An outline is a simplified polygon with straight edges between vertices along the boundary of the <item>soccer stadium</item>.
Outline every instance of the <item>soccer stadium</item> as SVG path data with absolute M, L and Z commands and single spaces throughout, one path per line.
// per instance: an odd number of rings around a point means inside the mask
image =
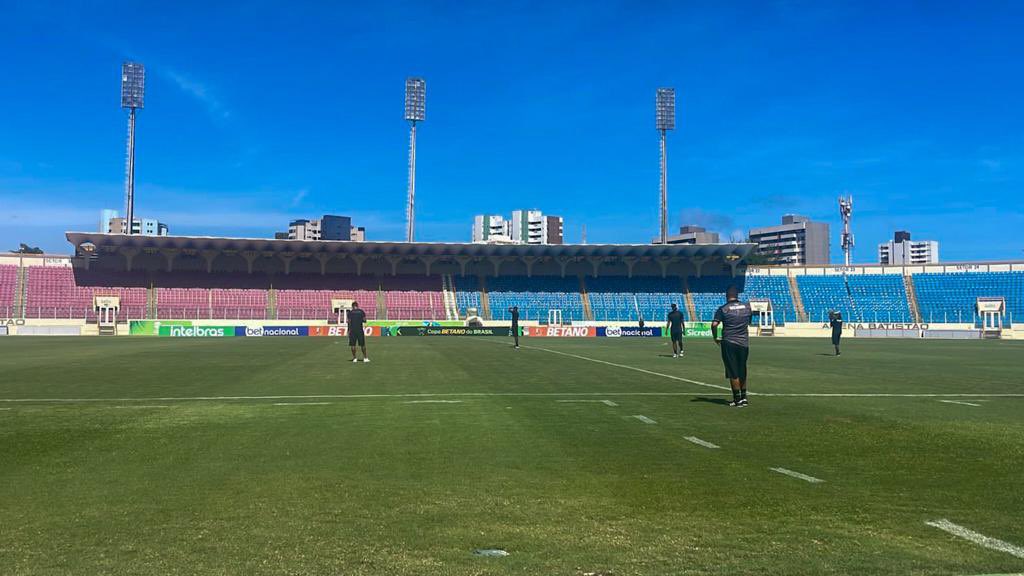
M 979 145 L 966 165 L 926 150 L 941 160 L 912 167 L 914 177 L 952 178 L 941 163 L 1001 190 L 993 212 L 982 191 L 942 201 L 972 215 L 977 203 L 979 242 L 951 253 L 977 256 L 939 259 L 938 241 L 914 241 L 904 228 L 879 247 L 878 260 L 854 252 L 854 230 L 887 237 L 900 212 L 916 210 L 953 228 L 948 214 L 940 218 L 937 199 L 893 192 L 872 169 L 883 163 L 872 148 L 854 159 L 793 153 L 791 120 L 740 130 L 765 131 L 770 145 L 746 155 L 739 140 L 676 147 L 676 88 L 691 52 L 728 52 L 743 44 L 730 27 L 713 49 L 687 44 L 704 29 L 672 28 L 689 52 L 649 58 L 673 65 L 635 65 L 638 53 L 667 43 L 636 30 L 661 19 L 662 10 L 687 23 L 693 8 L 675 4 L 614 9 L 599 1 L 561 14 L 554 6 L 402 7 L 404 38 L 379 24 L 394 14 L 326 6 L 267 14 L 261 4 L 198 18 L 133 6 L 131 17 L 150 21 L 152 37 L 119 48 L 124 217 L 98 206 L 122 201 L 120 175 L 114 187 L 94 181 L 92 148 L 111 144 L 89 127 L 90 112 L 55 125 L 36 119 L 48 142 L 0 136 L 0 238 L 22 248 L 0 253 L 0 575 L 734 575 L 1020 576 L 1024 574 L 1024 263 L 1012 160 L 993 158 L 1004 147 Z M 831 106 L 830 76 L 763 89 L 720 72 L 749 59 L 748 73 L 790 53 L 803 66 L 836 41 L 820 31 L 832 16 L 795 3 L 725 13 L 730 24 L 751 19 L 786 38 L 684 75 L 727 84 L 747 101 L 700 87 L 682 91 L 704 136 L 735 129 L 726 118 L 745 109 L 814 118 L 811 104 L 779 104 L 777 96 L 808 88 Z M 642 88 L 647 173 L 629 167 L 631 128 L 593 129 L 589 152 L 607 150 L 599 159 L 574 153 L 541 110 L 556 106 L 567 123 L 592 123 L 601 110 L 632 112 L 633 84 Z M 518 210 L 474 215 L 471 240 L 448 232 L 437 212 L 454 212 L 468 231 L 471 211 L 506 209 L 504 181 L 529 175 L 537 190 L 595 223 L 568 230 L 561 216 Z M 500 144 L 504 133 L 482 126 L 480 139 L 452 130 L 433 141 L 426 123 L 426 81 L 437 88 L 441 121 L 481 123 L 479 100 L 516 107 L 500 131 L 528 128 Z M 239 69 L 258 70 L 245 99 L 173 68 L 244 48 Z M 117 35 L 54 40 L 63 58 L 116 71 Z M 673 205 L 719 207 L 713 231 L 682 217 L 679 236 L 669 226 L 668 145 L 694 180 L 673 180 Z M 316 173 L 318 149 L 345 142 L 326 163 L 336 180 L 283 194 L 259 181 L 286 171 Z M 17 48 L 48 96 L 59 91 L 44 79 L 66 68 L 39 40 L 16 32 Z M 864 115 L 801 125 L 836 141 L 871 123 L 888 144 L 895 119 Z M 393 149 L 374 152 L 375 79 L 395 101 L 386 105 L 399 129 L 381 136 Z M 781 157 L 798 157 L 765 199 L 737 193 Z M 986 118 L 1018 137 L 1003 102 L 970 105 L 972 128 Z M 277 222 L 288 216 L 289 232 L 244 222 L 246 204 L 264 202 Z M 404 47 L 429 74 L 410 77 L 390 60 L 390 42 Z M 206 133 L 183 111 L 155 113 L 175 96 L 204 110 Z M 185 224 L 142 218 L 136 206 L 161 206 Z M 12 148 L 28 157 L 54 147 L 60 162 L 8 160 Z M 892 74 L 937 98 L 917 68 Z M 500 70 L 501 81 L 479 87 L 473 65 Z M 297 218 L 300 210 L 351 210 L 352 217 Z M 543 35 L 548 25 L 587 49 L 569 49 Z M 564 174 L 537 157 L 565 148 Z M 840 164 L 866 207 L 832 177 Z M 783 217 L 783 224 L 728 232 L 756 219 Z M 227 139 L 238 155 L 211 152 L 206 140 Z M 903 164 L 924 145 L 919 137 L 895 153 Z M 245 195 L 222 182 L 255 174 Z M 409 47 L 415 26 L 430 28 L 431 40 Z M 979 136 L 953 122 L 956 146 Z M 607 165 L 621 170 L 622 186 L 604 185 Z M 709 177 L 721 149 L 737 158 Z M 546 91 L 564 75 L 575 84 L 553 96 Z M 162 174 L 136 184 L 136 121 L 139 171 Z M 565 62 L 595 74 L 593 81 L 574 76 Z M 969 65 L 942 64 L 958 81 Z M 225 83 L 245 75 L 222 65 Z M 512 78 L 537 80 L 519 93 Z M 864 112 L 856 94 L 841 105 Z M 99 230 L 79 224 L 101 213 Z M 338 97 L 337 108 L 308 103 Z M 818 38 L 794 49 L 792 38 Z

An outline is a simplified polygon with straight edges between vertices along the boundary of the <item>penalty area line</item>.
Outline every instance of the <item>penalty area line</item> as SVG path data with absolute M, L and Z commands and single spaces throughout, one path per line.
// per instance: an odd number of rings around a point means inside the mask
M 934 527 L 953 535 L 990 549 L 1002 552 L 1024 559 L 1024 548 L 995 538 L 989 537 L 962 526 L 956 524 L 946 519 L 925 522 L 926 525 Z
M 809 483 L 824 483 L 825 481 L 821 479 L 780 467 L 770 468 L 771 472 L 772 471 L 795 478 L 803 480 Z
M 692 443 L 706 448 L 713 449 L 718 449 L 721 447 L 717 445 L 694 436 L 688 436 L 683 438 Z
M 653 371 L 631 366 L 588 357 L 570 353 L 534 346 L 525 345 L 524 348 L 537 350 L 573 358 L 592 362 L 652 375 L 684 382 L 705 387 L 721 390 L 731 390 L 729 387 L 707 383 L 677 376 Z
M 938 400 L 938 402 L 953 404 L 963 405 L 968 406 L 979 407 L 983 406 L 980 404 L 962 401 L 950 400 Z

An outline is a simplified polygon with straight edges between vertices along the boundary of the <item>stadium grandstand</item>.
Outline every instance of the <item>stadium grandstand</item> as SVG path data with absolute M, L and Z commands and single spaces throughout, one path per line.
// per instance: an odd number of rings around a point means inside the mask
M 774 324 L 826 322 L 830 311 L 839 311 L 852 322 L 980 324 L 978 299 L 1002 299 L 998 320 L 1007 328 L 1024 315 L 1024 263 L 982 263 L 915 266 L 794 267 L 751 267 L 744 263 L 750 244 L 689 245 L 601 245 L 511 246 L 436 243 L 320 242 L 192 237 L 142 237 L 111 234 L 67 233 L 74 256 L 7 256 L 0 260 L 0 315 L 5 318 L 97 320 L 96 297 L 117 297 L 119 319 L 339 320 L 334 301 L 360 301 L 370 320 L 464 320 L 473 313 L 488 321 L 507 321 L 509 307 L 518 304 L 523 320 L 544 323 L 661 321 L 670 304 L 677 303 L 689 321 L 709 321 L 726 288 L 735 284 L 746 299 L 771 303 Z

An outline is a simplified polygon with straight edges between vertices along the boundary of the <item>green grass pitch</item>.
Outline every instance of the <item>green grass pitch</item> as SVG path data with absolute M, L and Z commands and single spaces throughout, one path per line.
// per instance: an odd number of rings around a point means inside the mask
M 502 338 L 371 338 L 371 364 L 352 364 L 346 343 L 336 339 L 0 338 L 0 570 L 1 574 L 283 574 L 306 575 L 503 574 L 956 575 L 1024 572 L 1024 558 L 971 542 L 925 524 L 943 519 L 1018 547 L 1024 546 L 1024 342 L 848 340 L 837 359 L 826 340 L 757 339 L 752 342 L 750 392 L 749 409 L 723 407 L 726 391 L 688 381 L 725 386 L 716 346 L 707 341 L 689 341 L 685 360 L 671 359 L 667 341 L 638 339 L 526 340 L 518 353 Z M 473 556 L 478 548 L 502 548 L 511 554 L 503 559 Z M 770 469 L 782 468 L 822 480 L 815 484 Z M 689 436 L 720 447 L 692 443 Z

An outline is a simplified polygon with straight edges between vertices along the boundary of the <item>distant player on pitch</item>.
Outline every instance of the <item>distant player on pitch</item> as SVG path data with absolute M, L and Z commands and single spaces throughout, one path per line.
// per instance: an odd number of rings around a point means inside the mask
M 366 318 L 366 314 L 359 306 L 357 302 L 352 302 L 352 309 L 348 311 L 347 317 L 348 321 L 348 330 L 349 344 L 352 354 L 352 362 L 358 362 L 357 355 L 357 344 L 361 349 L 363 358 L 362 362 L 370 362 L 367 353 L 365 338 L 365 334 L 363 329 Z
M 514 349 L 519 349 L 519 311 L 517 306 L 512 306 L 509 310 L 511 317 L 512 324 L 511 326 L 511 330 L 514 340 Z
M 749 303 L 739 301 L 737 288 L 731 285 L 726 292 L 727 303 L 716 310 L 711 328 L 712 335 L 716 344 L 720 346 L 726 377 L 730 382 L 733 398 L 729 405 L 733 407 L 744 407 L 748 405 L 747 396 L 747 363 L 749 351 L 749 334 L 748 327 L 752 317 L 752 310 Z M 723 327 L 721 340 L 718 334 L 719 324 Z
M 841 312 L 835 311 L 837 312 L 830 313 L 830 326 L 832 330 L 831 340 L 835 350 L 835 356 L 840 356 L 840 342 L 843 330 L 843 325 L 844 323 Z
M 667 316 L 667 323 L 666 328 L 670 333 L 673 350 L 673 358 L 684 357 L 683 341 L 683 337 L 685 329 L 685 325 L 683 313 L 677 309 L 677 305 L 673 303 L 670 311 Z

